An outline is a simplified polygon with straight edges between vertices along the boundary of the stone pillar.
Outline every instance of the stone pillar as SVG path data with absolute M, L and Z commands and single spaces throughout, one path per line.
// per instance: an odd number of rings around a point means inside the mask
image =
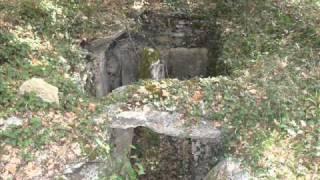
M 127 129 L 112 129 L 111 132 L 111 140 L 113 147 L 111 153 L 111 161 L 109 161 L 108 168 L 107 166 L 109 173 L 106 174 L 112 174 L 116 173 L 118 175 L 129 178 L 130 175 L 128 173 L 132 170 L 129 157 L 134 133 L 134 128 L 129 128 Z
M 203 138 L 205 139 L 192 139 L 192 154 L 193 158 L 192 167 L 192 180 L 202 180 L 204 177 L 210 170 L 219 160 L 219 157 L 221 157 L 223 150 L 220 144 L 214 141 L 214 139 L 209 139 Z

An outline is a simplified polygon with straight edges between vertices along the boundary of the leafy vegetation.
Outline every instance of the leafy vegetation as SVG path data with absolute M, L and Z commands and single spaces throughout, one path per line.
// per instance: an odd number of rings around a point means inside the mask
M 51 163 L 62 164 L 69 158 L 74 159 L 80 156 L 89 154 L 97 149 L 95 139 L 102 137 L 105 126 L 91 122 L 93 114 L 99 109 L 97 101 L 86 94 L 82 89 L 80 72 L 84 69 L 84 56 L 79 48 L 78 44 L 81 40 L 82 33 L 88 34 L 96 32 L 92 27 L 98 28 L 100 21 L 90 21 L 96 17 L 97 6 L 93 6 L 88 2 L 80 3 L 76 1 L 20 0 L 22 1 L 0 1 L 0 8 L 0 107 L 0 128 L 7 117 L 16 116 L 24 119 L 23 125 L 18 127 L 9 127 L 5 130 L 0 129 L 0 172 L 1 179 L 16 178 L 22 177 L 32 179 L 42 171 L 41 166 L 48 167 L 48 159 Z M 19 95 L 18 90 L 21 83 L 33 77 L 39 77 L 59 88 L 60 106 L 44 102 L 34 94 Z M 33 161 L 40 156 L 44 155 L 44 161 Z M 104 154 L 100 153 L 99 157 Z
M 32 118 L 30 121 L 30 126 L 26 128 L 13 128 L 6 131 L 0 133 L 0 139 L 1 139 L 7 142 L 6 143 L 23 148 L 25 148 L 29 146 L 31 146 L 35 148 L 39 148 L 44 145 L 50 142 L 50 130 L 46 129 L 43 129 L 43 127 L 40 119 L 36 118 Z

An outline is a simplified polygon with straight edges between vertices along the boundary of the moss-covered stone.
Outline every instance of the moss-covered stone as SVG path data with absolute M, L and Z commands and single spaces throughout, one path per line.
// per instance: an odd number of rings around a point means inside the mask
M 151 75 L 150 66 L 154 63 L 160 59 L 160 52 L 151 48 L 144 48 L 142 54 L 142 60 L 140 64 L 139 73 L 139 78 L 142 79 L 146 79 L 151 78 Z

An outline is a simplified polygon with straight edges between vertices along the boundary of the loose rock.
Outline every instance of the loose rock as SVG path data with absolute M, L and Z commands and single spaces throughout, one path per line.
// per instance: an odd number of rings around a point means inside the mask
M 17 117 L 13 116 L 14 117 L 11 117 L 6 120 L 1 120 L 0 118 L 0 128 L 1 132 L 3 129 L 3 131 L 7 129 L 9 127 L 13 127 L 22 126 L 23 124 L 23 119 L 21 119 Z
M 49 84 L 42 79 L 38 78 L 33 78 L 31 79 L 26 81 L 20 86 L 19 90 L 19 94 L 24 95 L 22 94 L 33 92 L 44 101 L 47 102 L 51 103 L 55 103 L 59 104 L 58 88 L 50 84 Z
M 241 168 L 240 163 L 233 160 L 231 160 L 227 159 L 220 162 L 209 172 L 205 179 L 206 180 L 247 180 L 251 179 L 248 172 Z

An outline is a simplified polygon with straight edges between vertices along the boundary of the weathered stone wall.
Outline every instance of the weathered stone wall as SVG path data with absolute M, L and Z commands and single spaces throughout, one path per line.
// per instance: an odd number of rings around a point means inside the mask
M 214 41 L 210 40 L 213 30 L 206 21 L 196 17 L 192 17 L 184 14 L 165 13 L 153 12 L 149 11 L 144 13 L 136 20 L 139 31 L 128 31 L 124 30 L 108 38 L 103 39 L 99 39 L 90 43 L 86 48 L 89 52 L 90 57 L 93 61 L 88 64 L 88 72 L 87 85 L 87 90 L 96 96 L 100 97 L 107 94 L 117 87 L 129 84 L 138 80 L 141 75 L 149 74 L 150 77 L 141 76 L 144 78 L 151 78 L 151 66 L 150 59 L 146 59 L 144 55 L 146 49 L 152 49 L 156 52 L 160 52 L 159 59 L 153 59 L 152 61 L 158 60 L 165 67 L 159 73 L 163 74 L 168 78 L 188 79 L 196 76 L 205 77 L 212 74 L 210 66 L 215 64 L 214 61 L 212 49 Z M 144 67 L 146 63 L 149 67 Z M 157 77 L 154 73 L 152 77 Z
M 208 58 L 208 50 L 205 48 L 171 48 L 169 49 L 165 49 L 161 51 L 161 53 L 163 60 L 167 66 L 167 76 L 170 78 L 176 78 L 184 80 L 185 79 L 189 79 L 195 77 L 207 76 Z
M 154 45 L 156 47 L 169 48 L 186 47 L 184 48 L 207 47 L 208 45 L 208 33 L 210 29 L 208 22 L 200 18 L 188 15 L 188 14 L 162 12 L 158 12 L 148 11 L 141 15 L 141 28 L 144 33 L 146 38 L 151 41 L 150 46 Z

